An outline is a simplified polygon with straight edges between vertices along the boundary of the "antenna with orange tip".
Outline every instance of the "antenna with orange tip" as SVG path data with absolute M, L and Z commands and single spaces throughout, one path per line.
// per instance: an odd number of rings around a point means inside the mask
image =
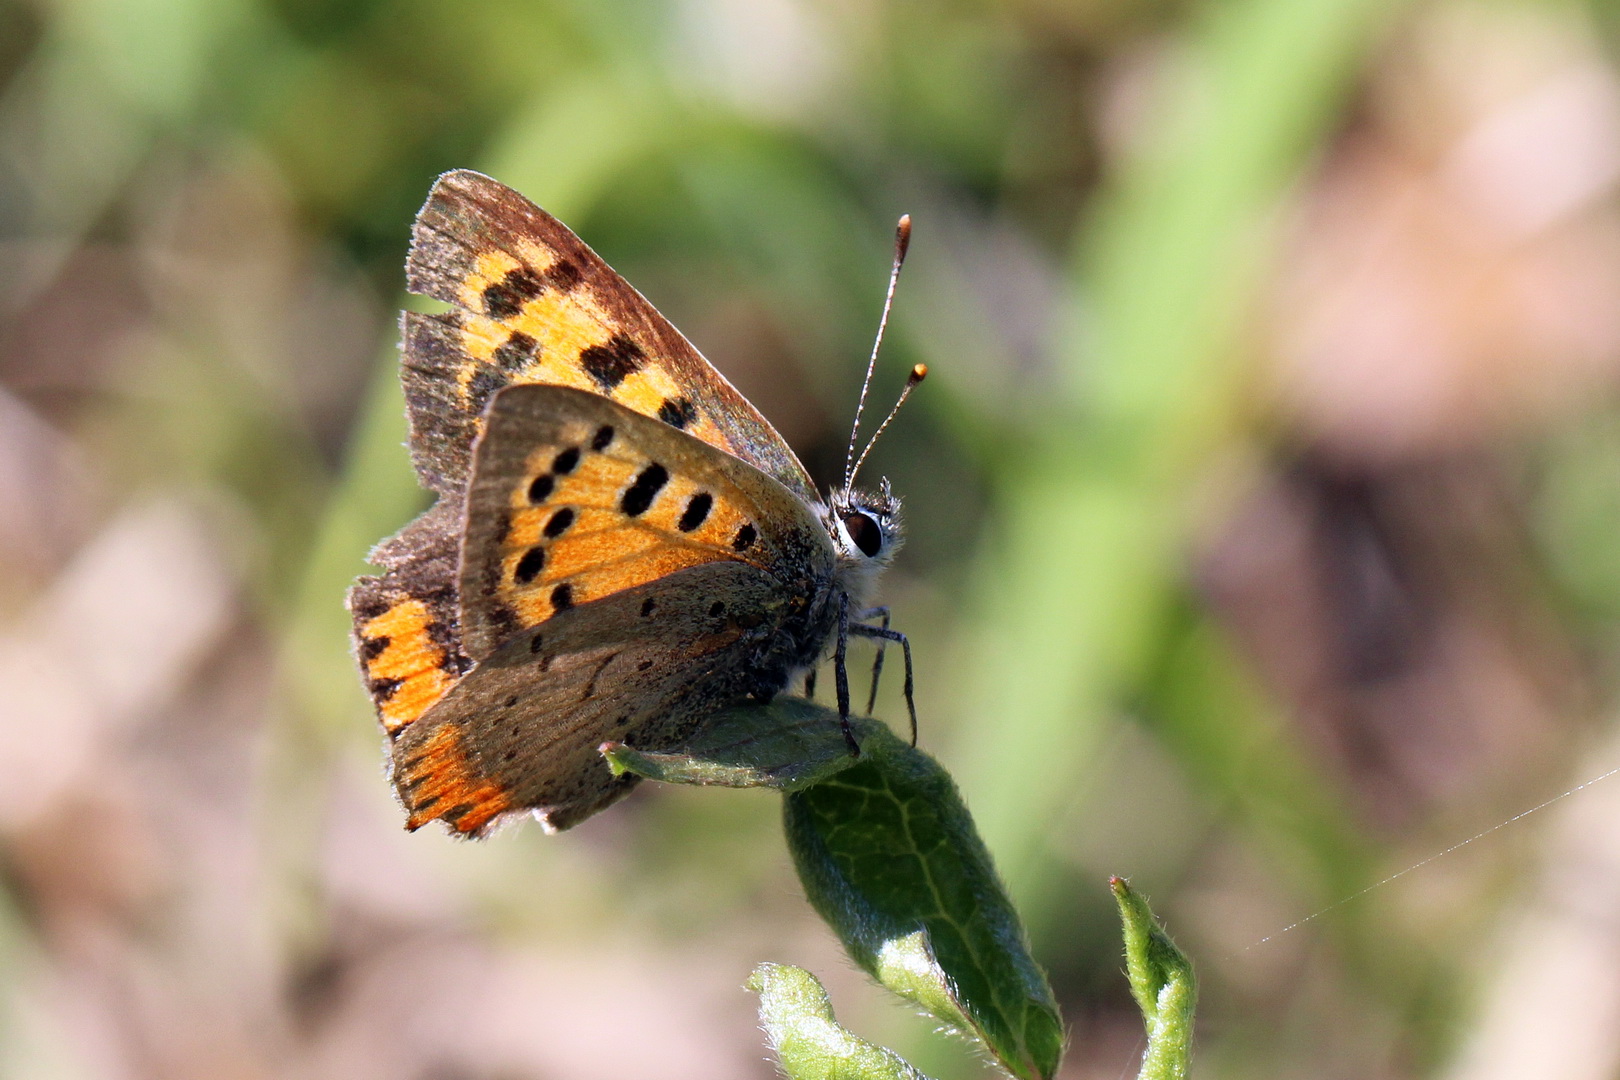
M 851 484 L 859 466 L 855 459 L 855 447 L 865 402 L 875 368 L 875 362 L 883 339 L 892 305 L 899 275 L 908 251 L 911 233 L 911 217 L 907 214 L 901 216 L 896 227 L 895 248 L 888 287 L 878 330 L 870 356 L 853 424 L 846 456 L 845 489 Z M 927 373 L 924 365 L 918 365 L 905 392 L 909 393 L 910 387 L 923 378 L 917 372 Z
M 925 379 L 928 373 L 927 364 L 919 363 L 912 368 L 906 384 L 899 397 L 887 416 L 874 433 L 850 472 L 846 486 L 851 483 L 872 448 L 908 398 L 915 387 Z

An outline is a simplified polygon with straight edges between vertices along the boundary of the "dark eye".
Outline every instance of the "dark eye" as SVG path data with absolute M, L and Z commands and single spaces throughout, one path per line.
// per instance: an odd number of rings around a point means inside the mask
M 842 517 L 842 522 L 846 531 L 859 550 L 868 557 L 875 557 L 882 548 L 882 533 L 877 523 L 867 514 L 859 512 L 852 512 Z

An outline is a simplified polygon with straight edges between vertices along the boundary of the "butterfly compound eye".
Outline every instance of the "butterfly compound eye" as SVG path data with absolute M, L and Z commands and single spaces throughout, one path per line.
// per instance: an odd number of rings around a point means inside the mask
M 868 557 L 875 557 L 882 548 L 882 533 L 877 523 L 867 514 L 859 512 L 852 512 L 842 517 L 842 522 L 846 531 L 859 550 Z

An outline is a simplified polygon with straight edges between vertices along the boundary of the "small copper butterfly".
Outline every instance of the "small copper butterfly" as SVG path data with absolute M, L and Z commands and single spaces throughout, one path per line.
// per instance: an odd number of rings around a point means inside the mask
M 357 580 L 349 595 L 357 656 L 381 723 L 391 740 L 392 776 L 412 830 L 440 818 L 458 835 L 479 835 L 515 812 L 533 811 L 550 832 L 570 827 L 625 795 L 636 778 L 613 776 L 597 749 L 606 740 L 652 749 L 675 747 L 715 710 L 742 699 L 769 700 L 834 652 L 838 704 L 853 753 L 844 648 L 851 634 L 905 647 L 907 703 L 911 705 L 910 650 L 883 610 L 865 607 L 874 581 L 901 545 L 899 504 L 885 482 L 876 495 L 855 492 L 854 436 L 843 485 L 822 500 L 801 463 L 771 425 L 677 330 L 566 227 L 510 188 L 472 171 L 441 175 L 415 221 L 407 271 L 410 291 L 452 304 L 447 314 L 403 314 L 403 371 L 414 469 L 437 503 L 371 555 L 384 574 Z M 889 301 L 910 232 L 901 219 Z M 926 374 L 919 364 L 905 393 Z

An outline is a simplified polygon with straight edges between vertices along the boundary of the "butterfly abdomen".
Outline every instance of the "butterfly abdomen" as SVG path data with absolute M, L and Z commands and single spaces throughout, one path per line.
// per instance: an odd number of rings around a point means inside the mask
M 837 626 L 837 609 L 829 579 L 802 580 L 787 602 L 781 619 L 760 642 L 751 669 L 755 675 L 754 685 L 749 690 L 750 696 L 763 701 L 789 689 L 805 672 L 819 664 Z

